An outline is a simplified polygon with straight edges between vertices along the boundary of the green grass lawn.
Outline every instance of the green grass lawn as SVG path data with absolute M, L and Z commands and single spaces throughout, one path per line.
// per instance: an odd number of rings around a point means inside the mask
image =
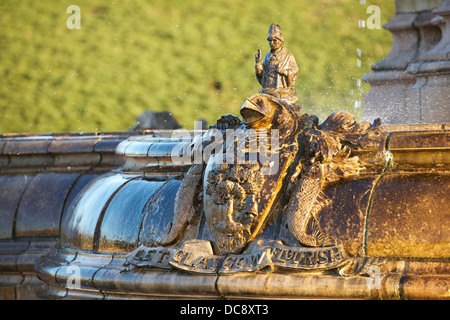
M 126 131 L 144 110 L 170 111 L 184 128 L 192 129 L 196 119 L 205 118 L 211 125 L 221 114 L 231 113 L 239 115 L 239 109 L 244 99 L 261 89 L 254 75 L 254 55 L 259 47 L 264 55 L 269 49 L 266 39 L 269 25 L 274 22 L 282 26 L 286 46 L 295 56 L 300 68 L 300 74 L 295 86 L 304 112 L 317 115 L 323 119 L 333 111 L 346 110 L 361 118 L 362 110 L 354 105 L 370 87 L 366 84 L 357 87 L 357 80 L 370 70 L 370 65 L 386 56 L 390 50 L 392 38 L 389 32 L 381 29 L 358 28 L 358 21 L 367 19 L 366 7 L 372 4 L 380 6 L 382 25 L 394 15 L 394 0 L 367 1 L 363 6 L 359 0 L 282 0 L 276 1 L 256 0 L 208 0 L 92 1 L 80 0 L 62 1 L 0 0 L 0 132 Z M 69 16 L 65 9 L 73 3 L 81 8 L 81 29 L 68 30 L 66 23 Z M 361 50 L 361 67 L 357 66 L 357 49 Z

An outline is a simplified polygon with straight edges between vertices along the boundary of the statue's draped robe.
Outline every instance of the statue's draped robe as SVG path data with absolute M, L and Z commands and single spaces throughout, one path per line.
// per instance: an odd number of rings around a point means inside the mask
M 285 88 L 292 87 L 294 84 L 298 75 L 299 71 L 294 55 L 284 47 L 278 52 L 274 53 L 271 52 L 267 53 L 262 64 L 263 68 L 261 73 L 257 73 L 257 77 L 263 89 L 272 89 Z M 277 67 L 281 67 L 287 70 L 287 76 L 279 74 L 277 71 Z

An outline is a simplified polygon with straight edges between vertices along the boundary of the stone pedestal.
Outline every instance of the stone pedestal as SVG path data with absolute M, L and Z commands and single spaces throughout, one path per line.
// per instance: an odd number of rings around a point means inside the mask
M 441 36 L 441 40 L 430 50 L 422 53 L 416 61 L 408 67 L 407 71 L 416 78 L 416 83 L 407 90 L 407 110 L 414 110 L 419 123 L 437 123 L 448 122 L 450 118 L 450 17 L 450 1 L 444 1 L 441 6 L 432 12 L 429 20 L 422 25 L 419 25 L 420 34 L 429 37 L 424 40 L 434 40 L 433 34 L 426 33 L 426 29 L 432 29 L 431 25 L 439 27 Z
M 363 80 L 370 84 L 371 88 L 370 92 L 363 97 L 363 111 L 365 119 L 381 118 L 383 124 L 397 124 L 414 123 L 414 119 L 407 110 L 407 89 L 415 83 L 415 78 L 406 71 L 409 64 L 413 62 L 417 55 L 417 50 L 419 41 L 416 30 L 413 28 L 413 24 L 418 15 L 414 13 L 397 13 L 383 28 L 391 32 L 393 37 L 393 44 L 390 52 L 386 58 L 372 65 L 373 72 L 364 75 Z
M 365 74 L 363 79 L 371 85 L 371 90 L 363 98 L 364 120 L 380 117 L 383 123 L 388 125 L 405 124 L 446 123 L 450 121 L 450 112 L 448 108 L 450 96 L 450 80 L 449 76 L 450 50 L 449 41 L 450 37 L 449 24 L 449 1 L 445 1 L 436 9 L 432 9 L 439 5 L 439 1 L 418 1 L 412 2 L 396 1 L 396 15 L 383 27 L 393 34 L 393 44 L 390 52 L 387 57 L 372 66 L 373 72 Z

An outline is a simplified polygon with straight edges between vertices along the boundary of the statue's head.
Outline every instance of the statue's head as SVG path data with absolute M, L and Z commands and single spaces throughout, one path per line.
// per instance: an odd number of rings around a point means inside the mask
M 269 28 L 269 31 L 267 40 L 272 51 L 276 51 L 282 47 L 284 43 L 284 39 L 282 35 L 281 28 L 279 25 L 272 23 Z
M 263 181 L 262 175 L 259 171 L 259 165 L 246 164 L 242 165 L 233 164 L 231 165 L 223 163 L 213 166 L 207 173 L 206 179 L 207 181 L 205 193 L 205 197 L 207 197 L 208 208 L 205 212 L 205 217 L 215 242 L 222 254 L 237 253 L 241 252 L 247 245 L 254 235 L 259 231 L 261 218 L 258 211 L 259 195 Z

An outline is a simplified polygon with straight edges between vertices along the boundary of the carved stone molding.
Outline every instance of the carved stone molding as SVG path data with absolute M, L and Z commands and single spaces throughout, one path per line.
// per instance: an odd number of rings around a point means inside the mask
M 448 25 L 445 18 L 448 14 L 448 1 L 443 1 L 438 9 L 439 2 L 426 3 L 422 2 L 413 3 L 407 2 L 398 3 L 396 15 L 383 27 L 393 34 L 393 42 L 391 51 L 386 58 L 372 65 L 373 72 L 365 74 L 363 79 L 371 85 L 371 90 L 363 97 L 363 110 L 365 119 L 381 118 L 384 124 L 391 125 L 399 124 L 432 123 L 445 123 L 450 121 L 450 115 L 446 106 L 449 104 L 448 55 Z

